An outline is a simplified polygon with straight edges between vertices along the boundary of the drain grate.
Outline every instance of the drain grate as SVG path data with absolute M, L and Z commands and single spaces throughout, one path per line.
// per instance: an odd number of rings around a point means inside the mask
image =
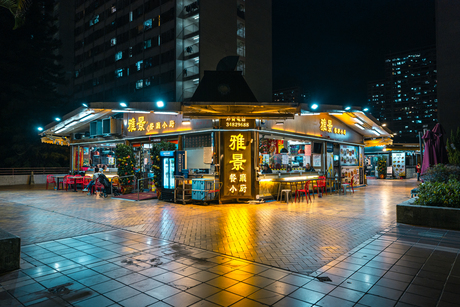
M 316 278 L 321 282 L 331 282 L 332 280 L 327 276 L 317 276 Z

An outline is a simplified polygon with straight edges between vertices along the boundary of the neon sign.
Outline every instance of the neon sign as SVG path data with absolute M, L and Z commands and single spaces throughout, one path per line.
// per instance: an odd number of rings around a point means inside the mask
M 344 135 L 346 135 L 346 131 L 345 129 L 335 128 L 333 127 L 332 120 L 329 119 L 329 120 L 322 118 L 320 120 L 320 131 Z
M 147 131 L 147 133 L 152 132 L 156 130 L 158 130 L 170 128 L 175 128 L 177 123 L 173 120 L 169 120 L 168 122 L 165 121 L 161 122 L 150 122 L 146 121 L 144 116 L 139 116 L 136 121 L 134 117 L 128 120 L 128 126 L 127 128 L 128 132 L 143 131 Z

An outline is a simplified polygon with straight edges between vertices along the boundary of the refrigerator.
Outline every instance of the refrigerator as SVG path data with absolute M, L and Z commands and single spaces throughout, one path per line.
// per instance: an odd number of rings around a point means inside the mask
M 174 151 L 160 151 L 160 169 L 162 182 L 161 191 L 161 199 L 167 201 L 173 201 L 174 199 L 175 179 L 175 175 L 182 175 L 182 169 L 186 169 L 185 156 L 185 152 L 176 150 Z

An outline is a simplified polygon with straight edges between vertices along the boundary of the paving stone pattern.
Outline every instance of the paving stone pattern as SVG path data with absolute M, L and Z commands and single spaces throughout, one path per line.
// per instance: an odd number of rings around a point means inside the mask
M 434 230 L 400 225 L 390 229 L 386 229 L 308 276 L 255 263 L 192 247 L 122 230 L 115 230 L 23 246 L 22 269 L 0 276 L 0 306 L 208 306 L 420 306 L 458 306 L 460 294 L 460 264 L 458 257 L 460 250 L 460 232 Z M 330 281 L 320 282 L 317 277 L 327 277 Z
M 21 237 L 23 244 L 35 243 L 112 229 L 122 229 L 235 257 L 301 273 L 309 273 L 325 265 L 382 230 L 395 224 L 395 204 L 407 199 L 410 191 L 416 183 L 412 180 L 395 180 L 393 181 L 376 181 L 365 188 L 357 189 L 354 194 L 340 195 L 333 194 L 314 199 L 312 203 L 303 202 L 294 204 L 270 203 L 259 205 L 240 204 L 204 206 L 170 204 L 153 200 L 137 202 L 90 197 L 83 193 L 37 189 L 12 191 L 3 189 L 0 193 L 0 209 L 7 213 L 0 216 L 0 223 L 4 229 Z

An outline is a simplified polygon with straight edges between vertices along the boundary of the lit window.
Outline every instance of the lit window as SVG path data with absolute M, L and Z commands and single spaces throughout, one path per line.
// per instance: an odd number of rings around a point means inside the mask
M 143 60 L 139 61 L 136 63 L 137 72 L 138 70 L 139 72 L 142 68 L 143 64 Z
M 115 72 L 116 79 L 117 78 L 123 77 L 123 69 L 117 69 Z
M 99 21 L 99 15 L 96 15 L 95 17 L 90 20 L 89 25 L 92 26 L 98 23 Z
M 146 79 L 145 80 L 145 87 L 146 87 L 150 86 L 151 82 L 150 84 L 150 79 L 148 78 Z
M 116 44 L 116 38 L 112 38 L 111 41 L 111 46 L 115 46 Z
M 153 23 L 152 19 L 149 19 L 145 21 L 144 24 L 144 29 L 147 30 L 148 30 L 152 28 Z
M 115 13 L 116 11 L 116 7 L 114 4 L 111 8 L 111 13 Z
M 133 13 L 134 12 L 130 11 L 129 16 L 129 21 L 132 22 L 133 20 Z
M 144 49 L 147 49 L 151 47 L 151 39 L 147 39 L 149 40 L 144 41 Z
M 121 60 L 122 58 L 122 51 L 120 51 L 116 53 L 115 56 L 115 61 Z
M 143 88 L 143 80 L 141 79 L 142 80 L 137 80 L 136 83 L 136 89 L 140 89 Z

